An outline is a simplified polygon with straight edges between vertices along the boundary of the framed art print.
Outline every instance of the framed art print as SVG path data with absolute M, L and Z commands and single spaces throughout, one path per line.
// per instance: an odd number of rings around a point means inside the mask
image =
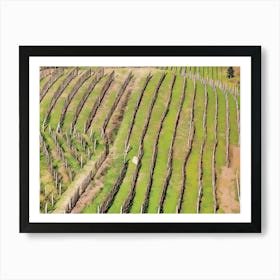
M 20 232 L 261 232 L 261 47 L 257 46 L 19 46 L 20 104 Z

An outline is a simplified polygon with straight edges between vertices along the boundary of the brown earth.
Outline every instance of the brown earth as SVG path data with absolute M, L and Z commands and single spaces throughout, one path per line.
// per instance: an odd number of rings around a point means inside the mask
M 100 178 L 105 171 L 110 167 L 112 158 L 111 160 L 112 155 L 110 154 L 108 157 L 99 169 L 93 181 L 90 185 L 81 196 L 72 210 L 71 213 L 81 213 L 81 212 L 85 207 L 86 206 L 91 203 L 98 193 L 100 189 L 102 189 L 104 185 L 103 181 Z
M 223 166 L 219 175 L 218 173 L 217 184 L 217 195 L 219 204 L 219 208 L 225 213 L 240 213 L 240 205 L 237 193 L 236 180 L 236 169 L 240 170 L 240 147 L 230 145 L 230 167 Z M 240 174 L 237 175 L 240 176 Z
M 103 182 L 99 180 L 96 179 L 86 190 L 81 196 L 73 209 L 72 208 L 71 214 L 76 214 L 81 212 L 84 208 L 87 205 L 94 199 L 96 195 L 103 186 Z

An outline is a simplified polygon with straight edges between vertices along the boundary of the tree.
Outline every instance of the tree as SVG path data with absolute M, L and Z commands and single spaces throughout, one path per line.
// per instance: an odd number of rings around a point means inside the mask
M 234 77 L 234 71 L 233 67 L 229 67 L 227 70 L 227 77 L 230 79 Z

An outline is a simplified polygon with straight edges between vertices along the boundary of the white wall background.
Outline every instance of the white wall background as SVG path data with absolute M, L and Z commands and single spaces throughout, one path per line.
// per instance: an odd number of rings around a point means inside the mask
M 0 279 L 116 279 L 280 279 L 279 189 L 280 185 L 279 173 L 279 94 L 279 16 L 280 2 L 271 0 L 197 1 L 103 1 L 98 2 L 88 1 L 2 1 L 0 3 L 1 74 L 0 89 L 1 97 L 0 102 L 1 140 L 0 160 L 1 164 L 0 185 Z M 19 193 L 18 152 L 18 45 L 34 45 L 109 45 L 114 44 L 165 45 L 238 45 L 255 44 L 263 46 L 262 69 L 262 146 L 263 234 L 88 234 L 19 234 Z

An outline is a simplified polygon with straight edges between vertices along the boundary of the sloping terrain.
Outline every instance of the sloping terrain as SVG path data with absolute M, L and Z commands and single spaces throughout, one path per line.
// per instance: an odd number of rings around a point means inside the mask
M 236 213 L 240 211 L 239 199 L 240 195 L 239 130 L 240 113 L 239 76 L 231 80 L 226 77 L 226 67 L 78 67 L 59 68 L 41 69 L 40 92 L 40 175 L 41 180 L 40 193 L 40 213 Z

